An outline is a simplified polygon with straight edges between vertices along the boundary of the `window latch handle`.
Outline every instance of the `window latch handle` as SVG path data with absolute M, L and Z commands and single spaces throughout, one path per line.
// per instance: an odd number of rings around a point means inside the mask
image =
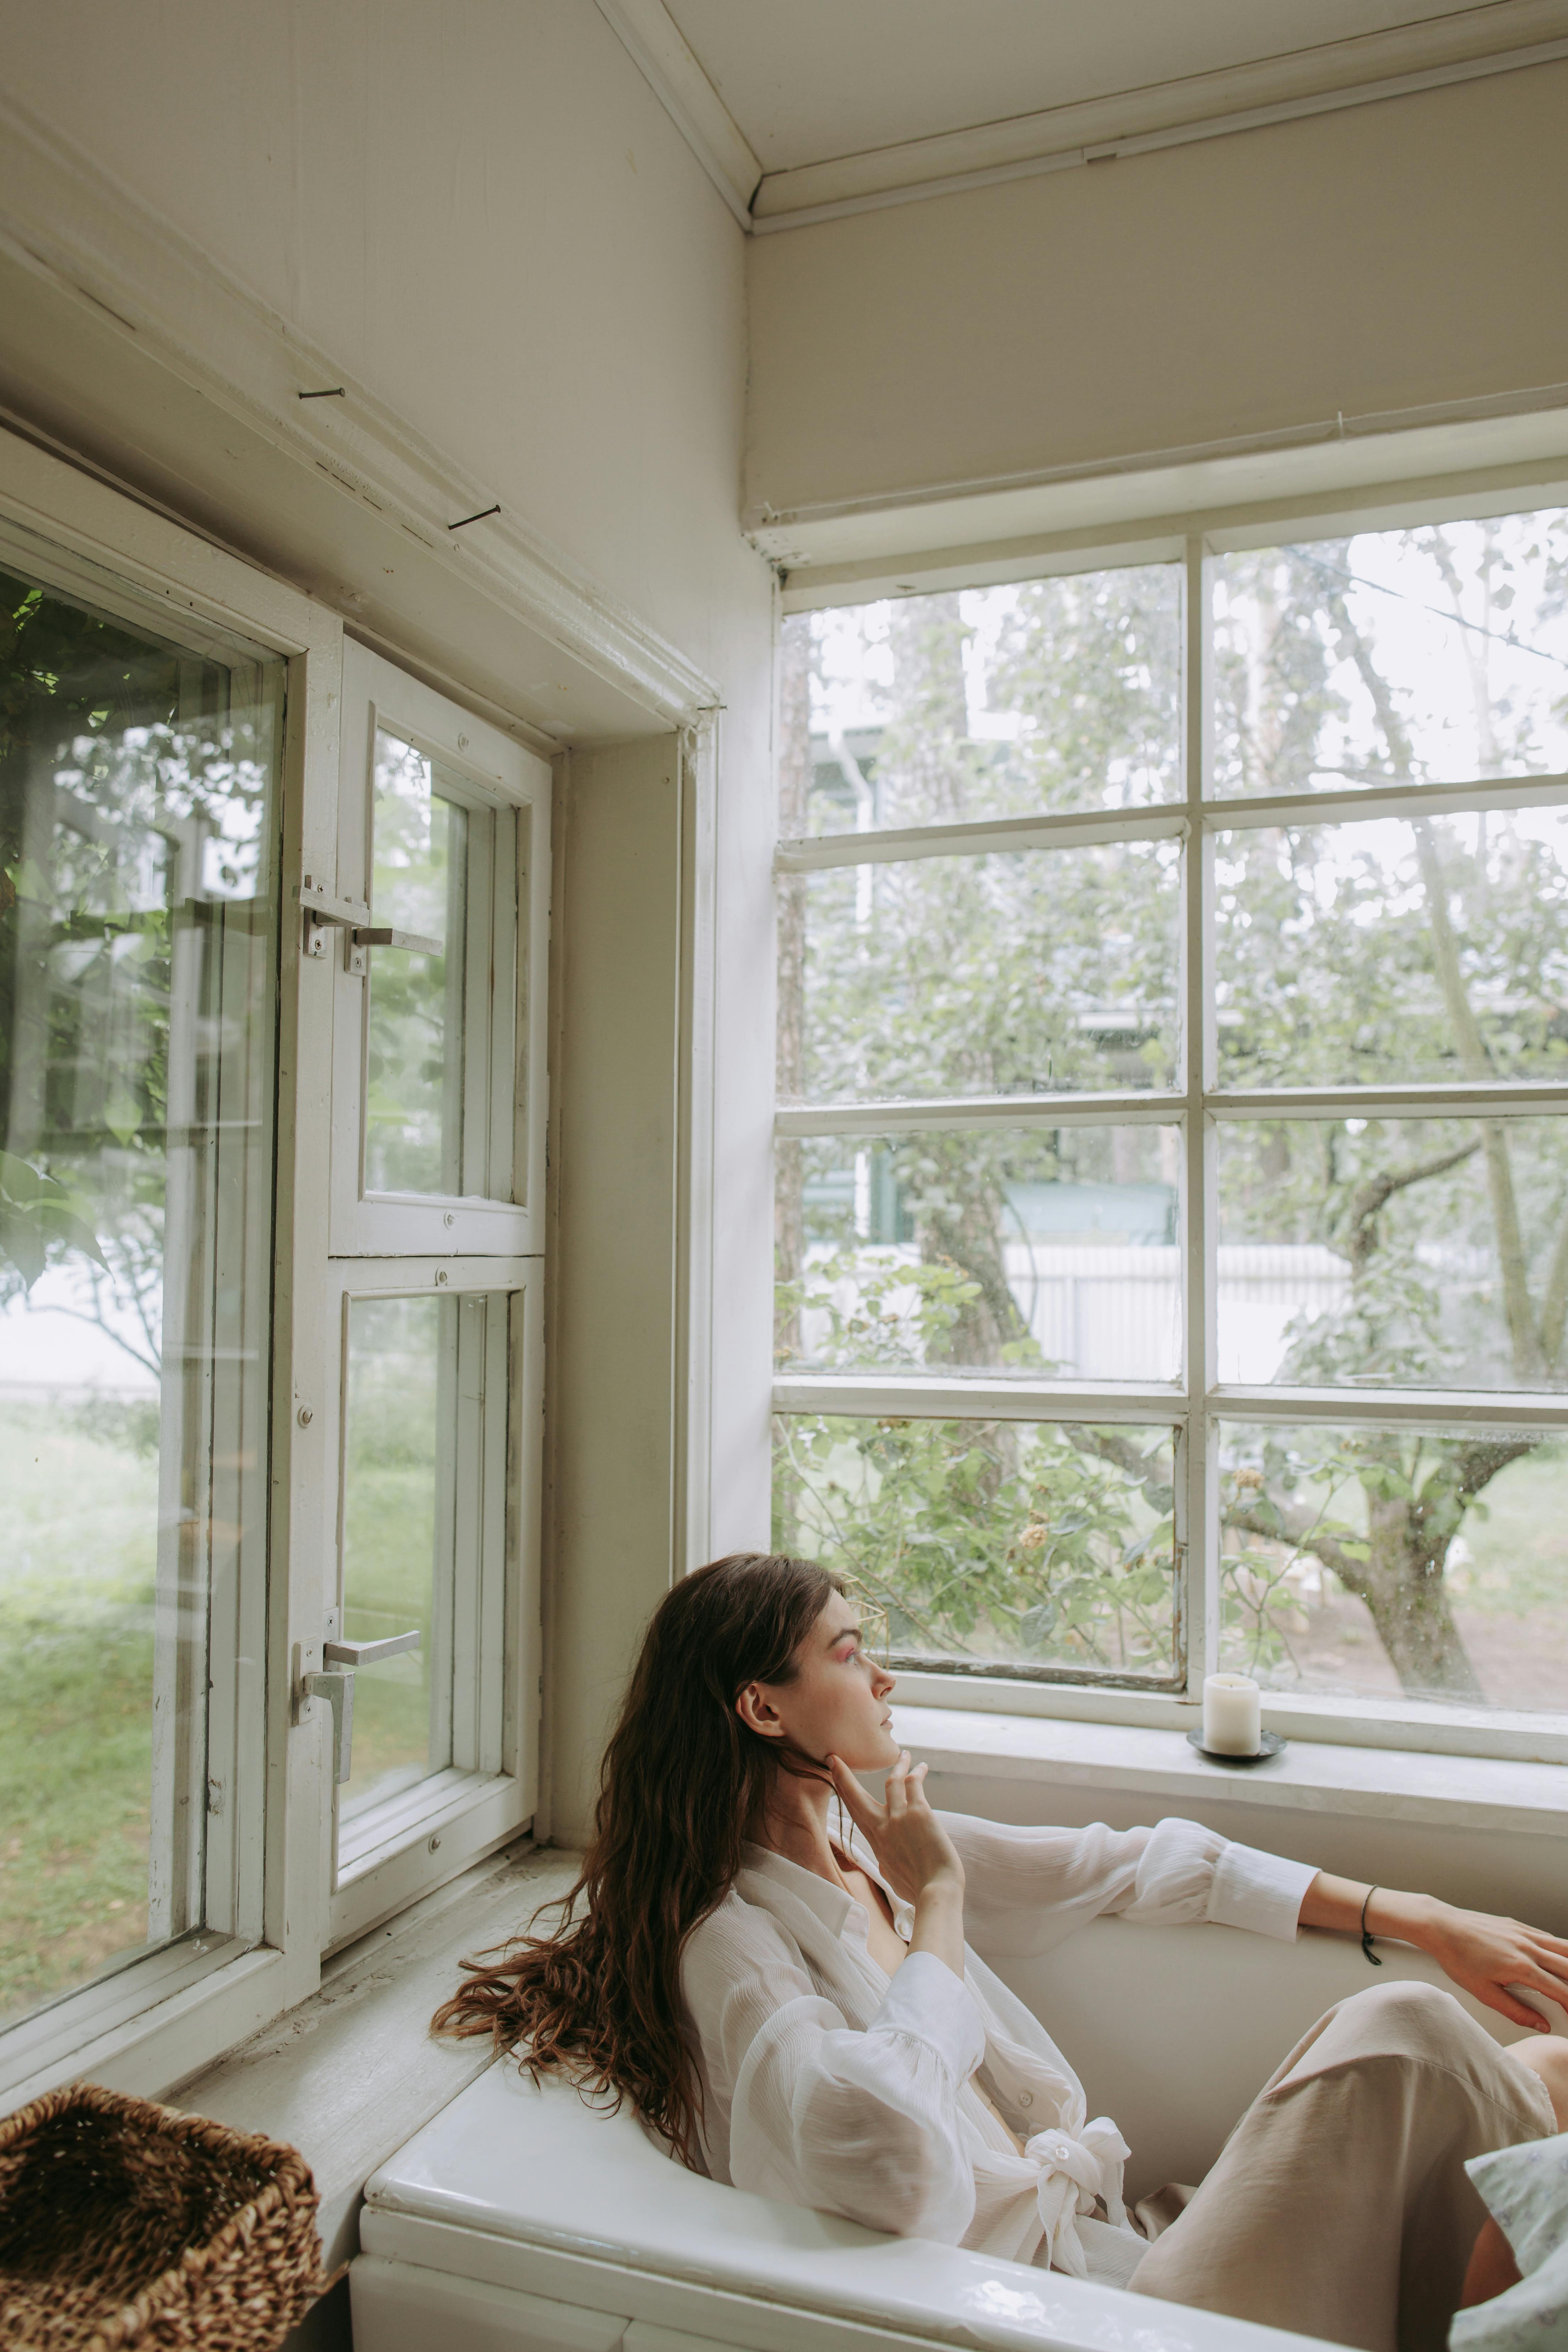
M 390 1636 L 366 1642 L 350 1642 L 329 1638 L 323 1645 L 323 1661 L 327 1666 L 355 1668 L 374 1664 L 399 1654 L 418 1650 L 422 1642 L 422 1633 L 418 1628 Z
M 408 952 L 431 956 L 443 956 L 446 951 L 445 943 L 440 940 L 394 928 L 360 925 L 353 927 L 351 934 L 353 945 L 357 949 L 377 946 L 387 946 Z

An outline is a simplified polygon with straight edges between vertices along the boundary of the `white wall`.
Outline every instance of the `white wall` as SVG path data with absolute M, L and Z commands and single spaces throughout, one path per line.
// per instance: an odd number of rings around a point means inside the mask
M 753 240 L 749 255 L 753 323 L 747 507 L 774 512 L 1110 461 L 1334 419 L 1516 392 L 1568 380 L 1568 261 L 1559 229 L 1568 198 L 1568 64 L 1557 63 L 1220 139 L 880 210 Z

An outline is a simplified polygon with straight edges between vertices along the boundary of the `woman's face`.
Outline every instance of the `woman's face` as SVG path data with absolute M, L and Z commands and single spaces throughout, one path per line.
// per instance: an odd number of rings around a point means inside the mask
M 834 1754 L 853 1770 L 880 1769 L 896 1760 L 900 1748 L 890 1731 L 889 1699 L 896 1679 L 861 1648 L 858 1612 L 849 1601 L 834 1592 L 802 1644 L 794 1680 L 784 1684 L 753 1683 L 740 1694 L 735 1705 L 744 1722 L 763 1736 L 781 1739 L 816 1761 Z

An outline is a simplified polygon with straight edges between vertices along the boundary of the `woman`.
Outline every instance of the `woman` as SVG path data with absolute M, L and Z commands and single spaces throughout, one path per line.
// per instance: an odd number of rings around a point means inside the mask
M 889 1726 L 893 1678 L 860 1646 L 858 1612 L 820 1566 L 785 1557 L 741 1554 L 715 1562 L 676 1585 L 651 1620 L 604 1764 L 595 1839 L 554 1937 L 523 1939 L 493 1966 L 476 1961 L 436 2026 L 520 2044 L 531 2072 L 564 2067 L 587 2089 L 629 2096 L 678 2156 L 721 2180 L 904 2235 L 926 2236 L 1386 2352 L 1443 2344 L 1482 2214 L 1464 2159 L 1568 2125 L 1568 2042 L 1500 2049 L 1447 1993 L 1394 1984 L 1337 2005 L 1266 2084 L 1196 2195 L 1148 2200 L 1142 2233 L 1126 2218 L 1120 2191 L 1126 2145 L 1109 2118 L 1091 2117 L 1071 2066 L 985 1958 L 1047 1950 L 1099 1913 L 1155 1922 L 1220 1921 L 1289 1940 L 1306 1924 L 1388 1935 L 1422 1946 L 1465 1989 L 1522 2027 L 1543 2022 L 1509 1987 L 1568 1998 L 1568 1941 L 1415 1895 L 1368 1889 L 1239 1845 L 1180 1819 L 1139 1831 L 1019 1829 L 933 1812 Z M 870 1799 L 855 1774 L 886 1771 L 886 1801 Z

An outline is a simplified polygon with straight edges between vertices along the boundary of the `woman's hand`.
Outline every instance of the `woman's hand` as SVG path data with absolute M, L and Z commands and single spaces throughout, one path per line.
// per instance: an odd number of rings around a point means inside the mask
M 1550 2021 L 1518 1998 L 1510 1987 L 1524 1987 L 1568 2007 L 1568 1941 L 1505 1917 L 1458 1908 L 1430 1896 L 1352 1882 L 1321 1873 L 1301 1901 L 1300 1924 L 1360 1934 L 1363 1906 L 1366 1929 L 1373 1936 L 1397 1938 L 1429 1952 L 1455 1984 L 1516 2024 L 1536 2032 L 1550 2032 Z
M 885 1802 L 879 1804 L 837 1756 L 826 1759 L 837 1795 L 871 1847 L 884 1877 L 903 1899 L 916 1903 L 931 1885 L 950 1883 L 961 1895 L 965 1880 L 961 1858 L 924 1797 L 925 1762 L 911 1768 L 909 1751 L 902 1751 L 886 1776 Z
M 1409 1937 L 1436 1958 L 1452 1982 L 1518 2025 L 1538 2032 L 1551 2032 L 1550 2021 L 1519 1999 L 1510 1988 L 1525 1987 L 1568 2008 L 1568 1941 L 1513 1920 L 1433 1901 L 1430 1916 Z M 1380 1906 L 1376 1894 L 1370 1908 L 1374 1920 Z
M 899 1895 L 914 1905 L 915 1915 L 909 1949 L 931 1953 L 963 1979 L 965 1967 L 963 1913 L 964 1874 L 957 1851 L 930 1807 L 924 1793 L 925 1763 L 911 1768 L 908 1751 L 902 1751 L 887 1776 L 884 1802 L 879 1805 L 836 1755 L 826 1759 L 838 1796 L 872 1848 L 883 1875 Z

